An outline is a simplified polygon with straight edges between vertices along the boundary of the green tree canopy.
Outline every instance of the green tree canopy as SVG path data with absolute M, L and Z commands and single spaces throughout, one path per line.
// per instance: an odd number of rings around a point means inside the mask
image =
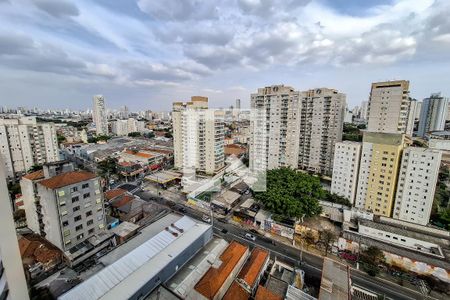
M 383 252 L 378 248 L 374 246 L 371 246 L 365 250 L 361 252 L 360 257 L 360 261 L 361 259 L 363 269 L 371 276 L 375 276 L 379 273 L 380 269 L 379 270 L 379 265 L 385 261 L 385 257 Z
M 259 202 L 263 204 L 265 208 L 275 214 L 281 215 L 289 218 L 310 217 L 321 213 L 321 206 L 317 200 L 324 199 L 326 193 L 321 186 L 319 178 L 287 168 L 268 170 L 266 180 L 267 184 L 267 188 L 265 192 L 255 192 L 255 199 Z

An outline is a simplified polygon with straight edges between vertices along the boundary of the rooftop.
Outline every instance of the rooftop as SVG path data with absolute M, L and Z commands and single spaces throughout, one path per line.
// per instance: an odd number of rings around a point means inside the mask
M 166 283 L 166 286 L 173 292 L 182 298 L 187 298 L 188 294 L 191 292 L 195 285 L 208 270 L 211 266 L 217 262 L 221 253 L 225 250 L 228 244 L 225 240 L 214 236 L 213 239 L 207 244 L 190 260 Z
M 250 296 L 250 294 L 240 285 L 235 281 L 234 281 L 222 299 L 225 300 L 248 300 Z
M 249 260 L 245 263 L 238 276 L 241 279 L 246 283 L 252 288 L 253 288 L 259 275 L 264 271 L 263 268 L 268 259 L 269 255 L 268 251 L 261 249 L 263 248 L 255 247 L 252 252 Z
M 348 299 L 350 290 L 349 287 L 349 277 L 348 268 L 344 265 L 340 263 L 327 258 L 324 258 L 321 283 L 319 295 L 319 300 L 326 300 L 330 299 L 337 300 L 341 299 L 344 300 Z
M 106 192 L 105 192 L 104 196 L 105 195 L 106 200 L 110 200 L 127 192 L 127 191 L 123 189 L 118 188 L 116 189 L 110 190 Z
M 280 300 L 284 299 L 282 297 L 271 292 L 271 291 L 264 287 L 260 285 L 259 286 L 255 296 L 255 300 Z
M 138 156 L 144 158 L 151 158 L 155 156 L 155 155 L 149 153 L 138 151 L 140 152 L 135 152 L 131 150 L 126 150 L 128 151 L 124 151 L 128 154 Z
M 200 223 L 198 223 L 191 218 L 184 216 L 172 225 L 169 230 L 163 230 L 138 247 L 128 253 L 83 282 L 59 298 L 63 300 L 70 299 L 98 299 L 102 298 L 109 299 L 125 299 L 129 298 L 136 293 L 159 273 L 163 270 L 177 257 L 185 250 L 188 245 L 206 233 L 212 226 Z M 177 231 L 177 235 L 170 233 Z
M 33 181 L 36 180 L 42 179 L 46 176 L 44 176 L 44 172 L 42 169 L 25 175 L 25 176 L 22 177 Z
M 127 236 L 131 233 L 138 230 L 139 228 L 139 226 L 133 223 L 128 222 L 124 221 L 126 222 L 123 222 L 117 226 L 111 229 L 111 233 L 112 232 L 118 236 L 122 237 L 126 237 Z
M 38 183 L 50 189 L 56 189 L 70 185 L 85 181 L 98 177 L 93 173 L 85 171 L 72 171 L 57 175 L 48 179 L 44 179 Z
M 222 262 L 218 268 L 212 266 L 195 286 L 195 290 L 207 298 L 212 299 L 217 293 L 243 256 L 248 251 L 248 247 L 241 244 L 235 241 L 233 241 L 222 254 L 219 258 Z

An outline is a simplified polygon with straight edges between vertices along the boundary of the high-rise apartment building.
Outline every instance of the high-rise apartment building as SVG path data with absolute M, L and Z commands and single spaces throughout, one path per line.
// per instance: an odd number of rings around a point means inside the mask
M 442 97 L 440 93 L 435 93 L 437 94 L 432 94 L 429 98 L 425 98 L 422 103 L 418 131 L 418 136 L 422 137 L 426 137 L 429 132 L 436 131 L 440 131 L 445 129 L 445 124 L 448 108 L 448 98 Z
M 399 176 L 393 218 L 395 218 L 422 225 L 427 225 L 430 217 L 439 171 L 442 154 L 439 150 L 415 147 L 410 147 L 405 149 L 403 154 Z
M 359 118 L 367 121 L 368 117 L 368 101 L 364 101 L 361 103 L 360 114 Z
M 99 177 L 92 173 L 84 171 L 75 171 L 70 163 L 64 162 L 45 164 L 42 170 L 27 175 L 23 177 L 21 184 L 28 227 L 45 238 L 63 251 L 67 251 L 83 242 L 98 233 L 104 230 L 105 224 L 104 204 Z
M 254 170 L 258 169 L 263 170 L 289 166 L 293 168 L 298 168 L 300 133 L 299 127 L 300 123 L 300 105 L 299 92 L 288 86 L 280 85 L 276 85 L 263 88 L 259 88 L 257 93 L 251 95 L 251 116 L 250 155 L 250 169 Z
M 240 99 L 236 99 L 235 109 L 236 107 L 236 109 L 240 109 L 241 107 L 241 100 Z
M 0 233 L 0 299 L 22 299 L 26 300 L 29 299 L 27 283 L 25 277 L 22 261 L 17 238 L 15 224 L 13 218 L 13 214 L 6 181 L 5 166 L 0 156 L 0 221 L 1 219 Z
M 391 217 L 395 199 L 395 193 L 399 171 L 402 152 L 407 144 L 407 140 L 404 134 L 388 133 L 364 132 L 359 175 L 355 206 L 362 209 L 372 212 L 377 215 L 382 215 L 387 217 Z
M 422 107 L 422 102 L 417 101 L 416 103 L 415 112 L 415 118 L 416 122 L 418 120 L 420 120 L 420 116 Z
M 319 173 L 331 174 L 335 143 L 341 140 L 346 105 L 345 100 L 345 95 L 334 90 L 325 88 L 309 90 L 303 92 L 295 91 L 292 87 L 281 85 L 275 85 L 258 89 L 257 93 L 251 95 L 251 107 L 252 111 L 250 147 L 250 167 L 273 169 L 288 166 L 295 168 L 299 168 Z
M 298 167 L 312 172 L 332 175 L 332 171 L 334 151 L 336 142 L 342 141 L 342 135 L 346 104 L 346 95 L 333 89 L 322 88 L 309 90 L 301 93 L 299 98 L 301 109 L 300 124 L 299 143 L 299 156 Z
M 93 111 L 92 116 L 94 124 L 95 124 L 96 130 L 97 135 L 107 135 L 108 133 L 108 129 L 107 114 L 105 104 L 105 100 L 104 96 L 100 95 L 95 95 L 93 98 Z
M 395 133 L 406 134 L 412 137 L 412 132 L 414 127 L 415 111 L 414 104 L 415 106 L 416 101 L 411 101 L 409 94 L 409 81 L 400 80 L 398 81 L 392 81 L 373 83 L 371 89 L 368 112 L 368 126 L 367 130 L 371 132 L 388 133 Z
M 19 177 L 28 171 L 32 166 L 59 160 L 59 154 L 56 131 L 54 124 L 50 123 L 38 123 L 35 117 L 25 117 L 18 119 L 0 119 L 0 154 L 4 160 L 7 178 L 13 180 Z
M 190 102 L 185 103 L 181 102 L 173 102 L 172 118 L 174 147 L 174 159 L 175 167 L 185 172 L 200 172 L 212 175 L 224 167 L 224 115 L 223 111 L 208 109 L 208 97 L 192 96 Z
M 334 157 L 331 192 L 340 196 L 344 197 L 350 201 L 350 203 L 354 204 L 358 180 L 358 176 L 362 144 L 358 142 L 346 141 L 341 142 L 337 142 L 335 146 Z

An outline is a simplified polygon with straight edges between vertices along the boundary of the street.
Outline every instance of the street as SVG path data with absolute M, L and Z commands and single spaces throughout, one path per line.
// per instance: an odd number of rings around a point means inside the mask
M 311 277 L 320 281 L 323 263 L 323 257 L 315 255 L 311 253 L 303 251 L 302 256 L 302 261 L 300 264 L 300 250 L 284 243 L 276 242 L 266 237 L 260 235 L 256 235 L 256 241 L 251 241 L 243 237 L 246 232 L 244 228 L 222 221 L 217 218 L 212 218 L 214 233 L 228 241 L 235 240 L 252 248 L 256 246 L 267 249 L 271 254 L 272 259 L 277 257 L 302 269 Z M 398 299 L 403 300 L 420 299 L 424 299 L 424 295 L 412 290 L 379 278 L 372 277 L 361 271 L 355 269 L 351 269 L 351 279 L 353 284 L 373 292 L 383 295 L 388 299 Z M 172 203 L 171 207 L 174 211 L 178 211 L 184 207 L 184 214 L 199 220 L 201 220 L 204 213 L 187 206 L 179 204 L 173 205 Z M 156 197 L 152 194 L 144 191 L 135 194 L 147 201 L 156 201 L 159 203 L 167 205 L 167 201 L 160 197 Z M 222 229 L 227 229 L 226 233 L 222 233 Z M 427 299 L 436 299 L 428 297 Z

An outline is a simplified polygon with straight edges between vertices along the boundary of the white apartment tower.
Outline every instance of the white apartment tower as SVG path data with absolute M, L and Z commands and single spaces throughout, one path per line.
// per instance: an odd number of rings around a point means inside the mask
M 342 142 L 337 142 L 335 146 L 334 157 L 331 191 L 331 192 L 340 196 L 344 197 L 354 204 L 355 200 L 358 178 L 359 166 L 361 155 L 362 144 L 358 142 L 346 141 Z
M 0 156 L 2 156 L 5 164 L 6 174 L 8 179 L 13 180 L 25 173 L 34 165 L 42 164 L 59 160 L 59 154 L 56 131 L 54 124 L 50 123 L 38 123 L 35 117 L 25 117 L 18 119 L 0 119 Z
M 429 98 L 425 98 L 422 103 L 421 108 L 420 118 L 418 130 L 418 136 L 422 137 L 426 137 L 429 132 L 436 131 L 441 131 L 445 129 L 445 125 L 448 108 L 448 99 L 443 97 L 442 97 L 440 93 L 435 93 L 437 94 L 432 94 Z
M 438 176 L 442 153 L 438 150 L 414 147 L 409 147 L 404 150 L 401 165 L 394 210 L 393 214 L 393 218 L 402 220 L 422 225 L 427 225 L 430 217 Z
M 409 81 L 400 80 L 398 81 L 392 81 L 372 83 L 368 112 L 368 126 L 367 130 L 371 132 L 388 133 L 399 133 L 411 136 L 413 131 L 415 115 L 415 107 L 416 101 L 411 101 L 409 94 Z
M 299 92 L 288 86 L 280 85 L 276 85 L 263 88 L 259 88 L 257 93 L 251 95 L 251 126 L 249 161 L 251 170 L 258 170 L 274 169 L 289 166 L 293 168 L 297 168 L 298 164 L 300 133 L 299 127 L 300 123 L 300 107 Z
M 312 172 L 332 175 L 332 171 L 334 151 L 336 142 L 342 141 L 342 135 L 346 104 L 346 95 L 333 89 L 321 88 L 301 92 L 299 98 L 301 109 L 300 125 L 296 129 L 300 129 L 299 138 L 300 136 L 298 167 Z
M 93 121 L 96 127 L 96 131 L 97 135 L 107 135 L 108 133 L 108 129 L 107 114 L 105 104 L 105 100 L 104 96 L 100 95 L 95 95 L 93 98 L 93 111 L 92 118 L 93 116 Z
M 200 172 L 212 175 L 224 167 L 224 112 L 208 109 L 208 97 L 192 96 L 190 102 L 185 103 L 181 102 L 173 102 L 172 118 L 174 146 L 174 159 L 175 167 L 179 169 L 183 169 L 184 173 Z
M 45 238 L 63 251 L 67 251 L 88 239 L 103 230 L 105 225 L 104 202 L 100 184 L 100 178 L 92 173 L 84 171 L 74 171 L 72 164 L 65 162 L 58 162 L 50 164 L 45 164 L 43 170 L 28 174 L 22 179 L 21 184 L 28 227 Z

